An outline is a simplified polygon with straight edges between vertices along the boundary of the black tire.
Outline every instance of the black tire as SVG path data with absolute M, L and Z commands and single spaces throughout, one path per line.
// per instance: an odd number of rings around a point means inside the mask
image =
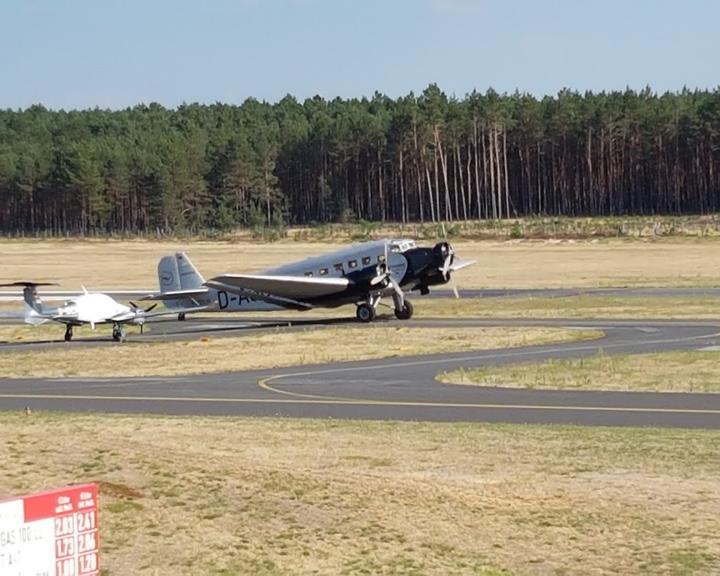
M 414 312 L 414 308 L 412 304 L 409 300 L 404 300 L 404 304 L 402 309 L 395 309 L 395 315 L 397 319 L 404 320 L 408 320 L 412 317 Z
M 186 314 L 184 313 L 179 313 L 178 316 L 178 321 L 185 321 L 186 317 Z
M 376 313 L 375 308 L 365 303 L 364 303 L 357 306 L 356 315 L 357 319 L 361 322 L 366 323 L 372 322 L 376 317 Z
M 64 337 L 64 340 L 67 342 L 71 341 L 73 336 L 73 332 L 71 327 L 69 325 L 66 329 Z

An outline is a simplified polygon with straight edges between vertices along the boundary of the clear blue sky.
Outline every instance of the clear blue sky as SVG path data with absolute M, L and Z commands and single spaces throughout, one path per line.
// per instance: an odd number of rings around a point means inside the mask
M 122 107 L 155 101 L 170 107 L 187 101 L 239 103 L 250 96 L 275 102 L 289 92 L 302 100 L 317 93 L 327 98 L 370 95 L 376 90 L 394 97 L 413 91 L 420 92 L 430 82 L 459 97 L 472 90 L 525 91 L 538 95 L 553 94 L 565 86 L 579 91 L 651 87 L 659 91 L 720 86 L 720 1 L 713 0 L 158 0 L 0 0 L 0 108 L 18 108 L 40 103 L 52 108 Z

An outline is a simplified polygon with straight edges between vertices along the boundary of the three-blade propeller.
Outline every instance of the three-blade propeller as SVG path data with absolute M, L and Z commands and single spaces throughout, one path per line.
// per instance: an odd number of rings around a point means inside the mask
M 461 261 L 455 258 L 455 254 L 454 250 L 448 242 L 446 229 L 444 223 L 441 223 L 441 226 L 443 234 L 443 239 L 447 248 L 447 254 L 443 262 L 442 266 L 438 269 L 445 281 L 449 283 L 456 299 L 460 297 L 459 292 L 452 273 L 475 263 L 475 260 L 467 260 Z

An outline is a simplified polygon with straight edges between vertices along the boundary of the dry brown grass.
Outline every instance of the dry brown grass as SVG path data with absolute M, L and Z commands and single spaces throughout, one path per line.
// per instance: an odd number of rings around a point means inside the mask
M 720 433 L 709 431 L 295 420 L 32 414 L 4 414 L 0 422 L 3 473 L 0 477 L 0 497 L 84 481 L 101 482 L 101 561 L 105 574 L 411 574 L 716 574 L 720 569 L 720 459 L 716 456 Z
M 720 284 L 720 238 L 649 241 L 607 240 L 599 241 L 458 241 L 453 243 L 460 257 L 478 260 L 478 264 L 458 273 L 457 280 L 464 288 L 497 287 L 585 287 L 610 286 L 708 286 Z M 64 289 L 78 289 L 82 283 L 93 289 L 125 288 L 154 288 L 157 284 L 156 267 L 159 257 L 177 250 L 186 250 L 201 272 L 208 277 L 227 272 L 253 271 L 336 249 L 348 244 L 335 242 L 317 243 L 286 241 L 268 244 L 254 242 L 162 241 L 97 241 L 59 240 L 9 241 L 0 241 L 0 259 L 3 265 L 2 281 L 25 279 L 59 281 Z M 431 246 L 434 240 L 420 241 Z
M 653 354 L 618 356 L 608 356 L 603 354 L 587 359 L 555 360 L 512 366 L 501 366 L 455 371 L 443 374 L 438 378 L 443 382 L 456 384 L 490 386 L 555 389 L 580 389 L 685 392 L 720 392 L 720 351 L 679 351 Z
M 583 295 L 563 297 L 521 297 L 445 299 L 423 299 L 419 297 L 413 299 L 418 318 L 437 317 L 517 318 L 610 318 L 621 319 L 625 318 L 686 319 L 720 319 L 720 297 L 632 297 Z
M 508 347 L 568 341 L 599 337 L 602 333 L 595 331 L 582 331 L 552 328 L 471 328 L 467 329 L 390 327 L 371 325 L 351 328 L 328 328 L 297 332 L 278 331 L 239 338 L 203 338 L 191 341 L 156 343 L 127 343 L 110 347 L 90 348 L 58 343 L 57 348 L 40 351 L 17 351 L 0 354 L 0 372 L 4 377 L 127 376 L 165 376 L 181 374 L 212 373 L 353 360 Z

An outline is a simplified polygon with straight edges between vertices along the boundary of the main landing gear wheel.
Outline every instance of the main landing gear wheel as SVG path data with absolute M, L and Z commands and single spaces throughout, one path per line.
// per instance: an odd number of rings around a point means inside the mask
M 178 314 L 178 321 L 185 321 L 186 317 L 186 314 L 183 312 Z
M 118 326 L 114 326 L 116 327 L 113 327 L 112 337 L 114 341 L 119 342 L 123 342 L 125 338 L 125 334 L 123 329 Z
M 396 308 L 394 312 L 397 319 L 404 320 L 409 320 L 413 315 L 414 309 L 412 303 L 408 300 L 404 300 L 404 303 L 402 309 Z
M 68 342 L 72 340 L 73 334 L 73 329 L 72 325 L 67 325 L 64 337 L 64 340 Z
M 357 306 L 356 315 L 357 319 L 361 322 L 365 323 L 372 322 L 376 316 L 376 312 L 374 307 L 366 303 L 364 303 Z

